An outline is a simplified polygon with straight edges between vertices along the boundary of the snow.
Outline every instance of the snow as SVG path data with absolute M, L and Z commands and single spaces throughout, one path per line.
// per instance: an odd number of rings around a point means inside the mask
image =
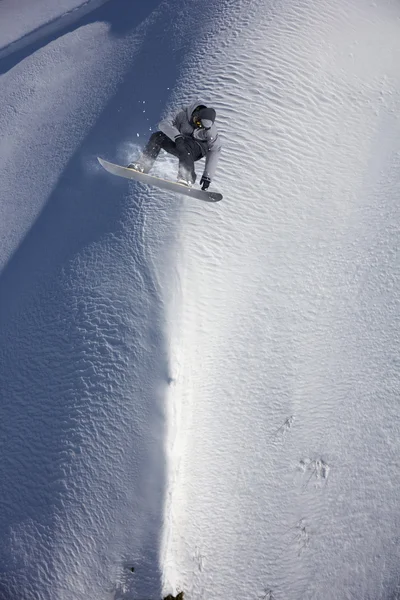
M 0 155 L 0 354 L 1 358 L 0 479 L 0 599 L 83 600 L 142 600 L 184 591 L 186 599 L 394 599 L 399 593 L 399 325 L 400 119 L 400 7 L 396 1 L 258 0 L 149 1 L 134 9 L 128 0 L 13 3 L 3 0 L 0 7 L 1 128 Z M 96 165 L 96 155 L 124 164 L 134 157 L 160 119 L 198 96 L 215 107 L 224 150 L 213 187 L 225 195 L 222 202 L 212 206 L 112 177 Z M 163 156 L 154 172 L 174 177 L 175 159 Z
M 2 58 L 18 51 L 35 42 L 44 38 L 53 32 L 69 26 L 76 21 L 108 0 L 58 0 L 56 4 L 51 0 L 40 0 L 33 3 L 28 0 L 2 0 L 0 7 L 0 18 L 3 26 L 0 32 L 0 57 Z

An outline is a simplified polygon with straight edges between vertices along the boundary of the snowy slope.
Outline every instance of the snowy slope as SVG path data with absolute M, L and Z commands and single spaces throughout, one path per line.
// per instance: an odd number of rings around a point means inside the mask
M 399 538 L 398 299 L 400 44 L 400 7 L 395 1 L 361 2 L 228 0 L 149 2 L 134 6 L 127 0 L 111 0 L 89 13 L 1 56 L 0 169 L 1 262 L 0 301 L 1 410 L 0 421 L 0 599 L 83 600 L 138 600 L 184 590 L 186 599 L 391 599 L 398 587 Z M 224 149 L 214 186 L 224 193 L 224 202 L 212 207 L 109 177 L 96 166 L 95 155 L 127 163 L 162 116 L 198 96 L 216 105 Z M 0 39 L 18 40 L 23 30 L 0 20 Z M 53 23 L 83 4 L 65 0 Z M 174 161 L 163 158 L 156 169 L 173 177 Z M 40 14 L 38 2 L 35 32 L 50 21 Z
M 173 405 L 171 416 L 172 493 L 169 506 L 170 522 L 165 534 L 165 578 L 173 587 L 188 590 L 191 598 L 388 598 L 398 584 L 399 544 L 399 421 L 397 416 L 399 387 L 399 274 L 400 120 L 400 12 L 398 4 L 334 3 L 312 2 L 237 2 L 233 12 L 221 10 L 217 26 L 219 34 L 208 43 L 208 53 L 195 48 L 187 60 L 187 69 L 177 88 L 177 100 L 184 98 L 193 72 L 200 72 L 199 91 L 215 100 L 227 142 L 218 182 L 227 200 L 213 211 L 186 204 L 182 231 L 180 312 L 176 314 L 176 299 L 169 318 L 174 335 L 170 351 L 177 376 L 167 402 Z

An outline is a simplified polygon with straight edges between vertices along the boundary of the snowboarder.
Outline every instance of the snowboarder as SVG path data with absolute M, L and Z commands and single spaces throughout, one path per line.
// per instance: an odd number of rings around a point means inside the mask
M 190 187 L 194 184 L 196 177 L 194 162 L 205 157 L 205 167 L 200 182 L 202 190 L 208 190 L 215 173 L 221 148 L 218 137 L 218 132 L 215 124 L 216 112 L 213 108 L 208 107 L 200 102 L 195 102 L 178 112 L 171 122 L 164 120 L 159 125 L 159 131 L 152 134 L 142 153 L 136 161 L 127 167 L 143 173 L 148 173 L 152 167 L 161 149 L 179 158 L 179 166 L 177 182 Z

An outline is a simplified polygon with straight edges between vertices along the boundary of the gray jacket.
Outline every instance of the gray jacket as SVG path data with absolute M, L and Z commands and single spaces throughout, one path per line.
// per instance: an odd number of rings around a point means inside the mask
M 164 120 L 159 124 L 159 129 L 169 137 L 173 141 L 175 141 L 175 137 L 180 134 L 186 137 L 192 137 L 197 141 L 201 149 L 203 155 L 206 159 L 203 175 L 208 177 L 212 180 L 216 170 L 221 148 L 217 128 L 214 123 L 209 130 L 195 128 L 192 122 L 192 114 L 196 107 L 204 103 L 197 101 L 183 109 L 176 115 L 172 121 Z

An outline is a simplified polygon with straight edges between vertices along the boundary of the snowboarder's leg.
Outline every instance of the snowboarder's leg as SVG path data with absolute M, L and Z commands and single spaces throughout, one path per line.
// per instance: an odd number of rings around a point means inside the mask
M 176 156 L 179 156 L 174 142 L 167 137 L 163 132 L 159 131 L 153 133 L 138 159 L 128 166 L 145 173 L 149 172 L 158 156 L 161 149 L 162 149 Z
M 190 185 L 194 184 L 196 180 L 196 175 L 194 167 L 194 162 L 202 157 L 201 149 L 195 140 L 185 139 L 185 147 L 186 151 L 180 154 L 179 159 L 178 181 L 186 182 Z

